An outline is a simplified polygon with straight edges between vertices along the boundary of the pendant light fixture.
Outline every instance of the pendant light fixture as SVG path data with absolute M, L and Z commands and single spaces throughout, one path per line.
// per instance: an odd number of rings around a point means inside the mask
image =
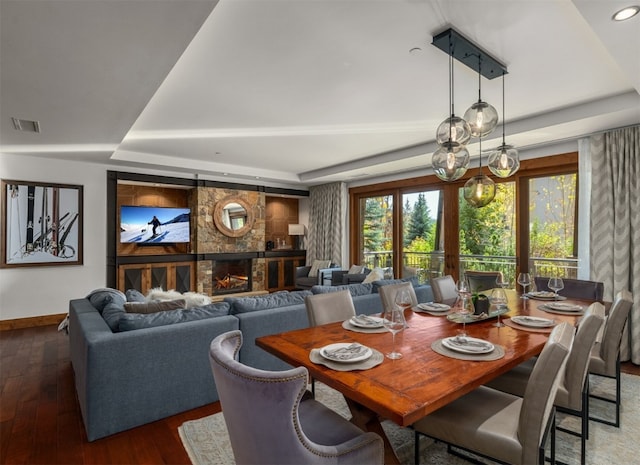
M 449 36 L 449 107 L 451 112 L 450 116 L 438 126 L 436 133 L 436 140 L 440 147 L 432 154 L 432 167 L 436 176 L 445 181 L 453 181 L 458 179 L 464 175 L 468 168 L 470 157 L 465 144 L 470 140 L 471 134 L 470 128 L 467 122 L 462 118 L 455 115 L 454 104 L 454 80 L 453 57 L 453 42 L 451 36 Z
M 463 190 L 463 195 L 467 203 L 477 208 L 483 207 L 489 204 L 494 199 L 496 191 L 496 187 L 494 181 L 482 173 L 482 158 L 481 135 L 479 139 L 480 152 L 479 161 L 480 159 L 479 173 L 468 180 L 465 184 Z
M 518 151 L 512 146 L 506 144 L 505 139 L 505 77 L 503 73 L 502 80 L 502 144 L 490 153 L 487 161 L 487 165 L 490 171 L 495 175 L 501 178 L 506 178 L 517 172 L 520 166 Z
M 481 94 L 481 78 L 482 56 L 478 55 L 478 101 L 473 104 L 465 113 L 463 117 L 468 123 L 470 127 L 472 137 L 483 137 L 491 133 L 497 127 L 498 121 L 498 115 L 496 109 L 491 105 L 486 102 L 482 101 Z

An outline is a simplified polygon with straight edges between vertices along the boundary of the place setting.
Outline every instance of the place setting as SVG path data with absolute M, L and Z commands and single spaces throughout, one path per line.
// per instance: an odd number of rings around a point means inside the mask
M 505 356 L 505 352 L 503 347 L 482 339 L 469 336 L 465 333 L 450 337 L 438 339 L 432 343 L 431 347 L 435 352 L 448 357 L 463 360 L 488 361 L 497 360 Z
M 384 359 L 384 355 L 375 349 L 368 347 L 357 342 L 342 342 L 330 344 L 318 349 L 312 349 L 309 357 L 312 362 L 317 364 L 321 364 L 338 371 L 342 371 L 365 370 L 379 365 Z
M 451 306 L 442 303 L 430 302 L 425 303 L 420 303 L 416 306 L 411 309 L 417 313 L 425 313 L 434 316 L 445 316 L 450 314 L 452 310 Z
M 562 302 L 557 302 L 550 302 L 538 306 L 538 309 L 550 313 L 565 315 L 582 315 L 584 312 L 584 307 L 580 305 L 570 303 Z
M 550 333 L 555 325 L 557 324 L 555 320 L 546 318 L 522 315 L 514 316 L 504 321 L 505 325 L 516 329 L 535 332 L 546 333 Z
M 388 331 L 384 326 L 384 318 L 362 314 L 359 314 L 347 320 L 342 323 L 343 328 L 351 331 L 365 333 L 384 333 Z

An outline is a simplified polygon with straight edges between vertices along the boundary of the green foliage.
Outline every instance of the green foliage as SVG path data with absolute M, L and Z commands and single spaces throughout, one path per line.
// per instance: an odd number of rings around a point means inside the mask
M 430 211 L 425 199 L 424 193 L 420 193 L 416 202 L 415 203 L 408 216 L 405 216 L 406 231 L 404 237 L 404 242 L 405 248 L 417 238 L 423 238 L 430 242 L 433 242 L 432 232 L 435 221 L 430 217 Z
M 391 250 L 392 246 L 392 215 L 391 200 L 390 196 L 382 196 L 378 197 L 372 197 L 365 199 L 364 218 L 362 229 L 363 238 L 364 252 Z

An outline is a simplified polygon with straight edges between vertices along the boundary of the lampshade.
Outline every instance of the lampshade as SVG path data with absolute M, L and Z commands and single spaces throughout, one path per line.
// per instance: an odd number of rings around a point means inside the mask
M 470 160 L 469 152 L 465 147 L 449 141 L 447 141 L 438 149 L 432 154 L 432 167 L 436 176 L 445 181 L 453 181 L 458 179 L 464 175 L 468 168 Z
M 463 194 L 466 201 L 473 206 L 479 208 L 487 205 L 495 198 L 495 183 L 490 178 L 482 174 L 480 174 L 473 177 L 466 182 L 463 189 Z
M 449 144 L 454 147 L 457 145 L 462 146 L 466 145 L 469 141 L 471 137 L 471 129 L 468 123 L 463 119 L 453 114 L 443 121 L 438 127 L 436 133 L 436 142 L 443 147 L 445 144 Z
M 465 121 L 469 124 L 471 136 L 476 137 L 483 137 L 491 133 L 497 127 L 498 121 L 498 114 L 495 108 L 491 105 L 479 99 L 466 111 L 463 117 Z
M 297 236 L 304 235 L 305 233 L 305 226 L 302 224 L 289 224 L 288 227 L 288 231 L 289 235 Z
M 507 145 L 504 143 L 489 154 L 487 165 L 490 171 L 495 175 L 501 178 L 506 178 L 514 174 L 519 169 L 520 163 L 517 150 L 512 145 Z

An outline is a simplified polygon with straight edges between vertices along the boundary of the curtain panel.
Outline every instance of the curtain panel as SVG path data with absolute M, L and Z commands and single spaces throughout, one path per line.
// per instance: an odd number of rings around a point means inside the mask
M 620 355 L 622 361 L 630 360 L 635 364 L 640 364 L 640 213 L 640 142 L 640 125 L 591 136 L 590 146 L 592 169 L 590 239 L 590 269 L 593 279 L 604 282 L 605 300 L 611 301 L 619 290 L 626 288 L 632 292 L 634 303 L 623 336 Z
M 346 184 L 341 182 L 310 187 L 309 207 L 309 239 L 307 249 L 307 264 L 312 264 L 314 260 L 325 260 L 330 259 L 333 264 L 341 264 L 343 232 L 343 220 L 346 191 Z

